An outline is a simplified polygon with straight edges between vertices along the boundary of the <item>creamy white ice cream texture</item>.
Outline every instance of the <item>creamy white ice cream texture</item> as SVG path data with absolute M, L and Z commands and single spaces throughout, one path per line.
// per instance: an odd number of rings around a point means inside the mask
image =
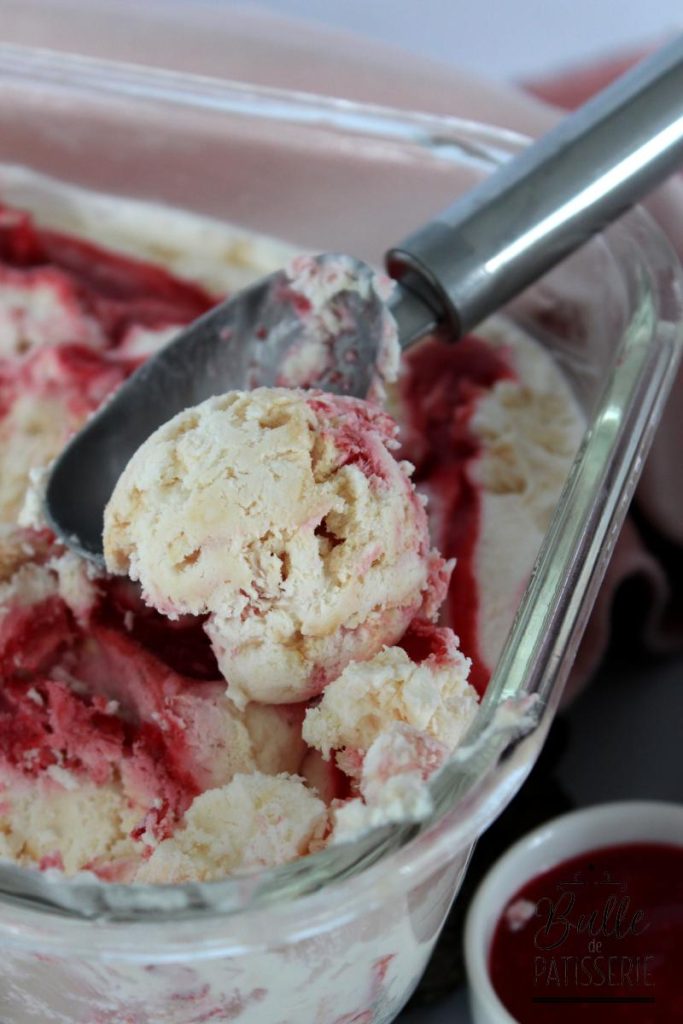
M 470 422 L 470 430 L 481 441 L 481 454 L 472 467 L 472 477 L 481 493 L 481 518 L 475 556 L 475 576 L 479 584 L 478 636 L 480 652 L 491 670 L 495 667 L 531 569 L 547 531 L 585 430 L 585 417 L 568 384 L 549 354 L 528 335 L 510 322 L 493 320 L 485 324 L 479 332 L 491 345 L 505 350 L 517 376 L 515 380 L 500 381 L 479 401 Z
M 457 648 L 457 642 L 454 637 L 448 658 L 439 663 L 429 659 L 417 664 L 400 647 L 387 647 L 368 661 L 350 663 L 339 676 L 327 686 L 318 704 L 307 712 L 303 728 L 303 738 L 329 758 L 330 752 L 348 748 L 366 752 L 383 732 L 396 723 L 404 723 L 441 742 L 449 750 L 453 750 L 471 721 L 478 704 L 476 693 L 466 681 L 471 663 Z
M 327 807 L 297 776 L 269 775 L 253 772 L 235 775 L 225 787 L 208 790 L 195 799 L 182 824 L 172 837 L 161 842 L 135 875 L 136 882 L 165 883 L 221 879 L 246 865 L 252 868 L 265 867 L 295 859 L 308 853 L 316 838 L 322 838 L 327 828 Z
M 243 706 L 247 700 L 287 702 L 314 696 L 352 660 L 363 661 L 398 640 L 428 598 L 437 554 L 430 552 L 426 514 L 409 478 L 409 466 L 394 457 L 396 427 L 383 411 L 357 400 L 289 390 L 264 388 L 215 397 L 175 417 L 143 443 L 120 478 L 105 513 L 104 546 L 108 569 L 141 581 L 146 600 L 165 615 L 209 614 L 206 627 L 233 700 Z

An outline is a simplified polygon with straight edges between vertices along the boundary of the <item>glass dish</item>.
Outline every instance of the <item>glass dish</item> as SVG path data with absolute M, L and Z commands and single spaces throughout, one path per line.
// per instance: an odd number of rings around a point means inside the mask
M 459 756 L 434 782 L 435 816 L 422 826 L 388 829 L 281 868 L 213 883 L 171 887 L 106 886 L 84 878 L 66 884 L 20 868 L 0 867 L 0 1017 L 17 1022 L 168 1024 L 238 1020 L 244 1024 L 381 1024 L 396 1017 L 422 973 L 465 870 L 474 842 L 523 782 L 543 741 L 675 372 L 680 350 L 683 285 L 677 259 L 645 213 L 637 211 L 531 289 L 506 312 L 542 341 L 560 363 L 586 413 L 589 427 L 474 726 Z M 183 207 L 318 250 L 341 250 L 380 264 L 383 251 L 526 143 L 520 136 L 478 124 L 424 116 L 7 46 L 0 48 L 0 164 L 22 165 L 81 187 Z M 504 720 L 506 698 L 535 697 L 539 720 L 532 730 Z M 29 203 L 41 217 L 59 217 L 58 201 L 37 187 Z

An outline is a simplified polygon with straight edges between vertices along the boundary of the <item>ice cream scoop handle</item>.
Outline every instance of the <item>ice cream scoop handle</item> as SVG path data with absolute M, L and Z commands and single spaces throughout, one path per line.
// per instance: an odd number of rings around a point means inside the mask
M 388 271 L 408 288 L 416 287 L 440 317 L 450 321 L 459 337 L 615 219 L 683 164 L 683 34 L 632 69 L 512 160 L 387 254 Z

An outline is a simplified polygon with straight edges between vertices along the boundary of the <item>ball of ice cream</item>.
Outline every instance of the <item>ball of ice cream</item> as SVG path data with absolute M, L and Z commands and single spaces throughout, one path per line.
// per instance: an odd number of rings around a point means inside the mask
M 105 514 L 104 547 L 108 569 L 140 581 L 147 601 L 165 615 L 208 614 L 206 628 L 233 700 L 281 703 L 305 699 L 320 692 L 352 660 L 365 660 L 399 639 L 416 613 L 432 613 L 438 604 L 432 591 L 445 585 L 444 562 L 430 551 L 425 509 L 410 480 L 411 467 L 395 458 L 397 426 L 387 414 L 366 402 L 314 392 L 261 388 L 218 396 L 180 414 L 156 431 L 136 452 L 118 482 Z
M 150 883 L 175 883 L 198 880 L 203 881 L 222 878 L 237 869 L 275 866 L 306 854 L 314 841 L 323 835 L 327 825 L 327 808 L 296 776 L 281 775 L 271 776 L 254 773 L 249 775 L 237 775 L 227 786 L 207 791 L 196 798 L 186 815 L 183 825 L 172 837 L 160 843 L 149 859 L 138 871 L 135 881 Z
M 337 679 L 328 685 L 318 705 L 307 710 L 303 728 L 303 737 L 309 745 L 321 751 L 326 759 L 333 751 L 350 750 L 365 753 L 382 733 L 392 728 L 395 723 L 403 723 L 442 743 L 448 751 L 454 750 L 471 722 L 478 705 L 476 690 L 467 682 L 471 662 L 458 649 L 457 639 L 448 629 L 441 629 L 447 648 L 442 657 L 430 656 L 420 663 L 415 663 L 401 647 L 386 648 L 366 662 L 349 664 Z
M 441 768 L 449 756 L 449 748 L 429 734 L 398 720 L 380 732 L 362 759 L 357 786 L 360 796 L 337 804 L 333 811 L 333 843 L 354 838 L 371 828 L 384 825 L 390 822 L 418 821 L 423 819 L 434 809 L 427 781 Z

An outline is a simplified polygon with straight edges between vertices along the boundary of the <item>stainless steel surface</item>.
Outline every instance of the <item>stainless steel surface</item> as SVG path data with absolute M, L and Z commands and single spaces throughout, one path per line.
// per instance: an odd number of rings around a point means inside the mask
M 408 274 L 406 280 L 396 287 L 389 300 L 389 308 L 396 322 L 399 338 L 402 348 L 406 348 L 421 338 L 434 331 L 438 326 L 441 318 L 434 303 L 430 304 L 429 296 L 421 294 L 421 279 Z
M 422 275 L 458 336 L 474 326 L 634 204 L 683 163 L 683 36 L 678 37 L 564 120 L 556 128 L 387 254 L 388 271 L 399 279 L 408 271 Z

